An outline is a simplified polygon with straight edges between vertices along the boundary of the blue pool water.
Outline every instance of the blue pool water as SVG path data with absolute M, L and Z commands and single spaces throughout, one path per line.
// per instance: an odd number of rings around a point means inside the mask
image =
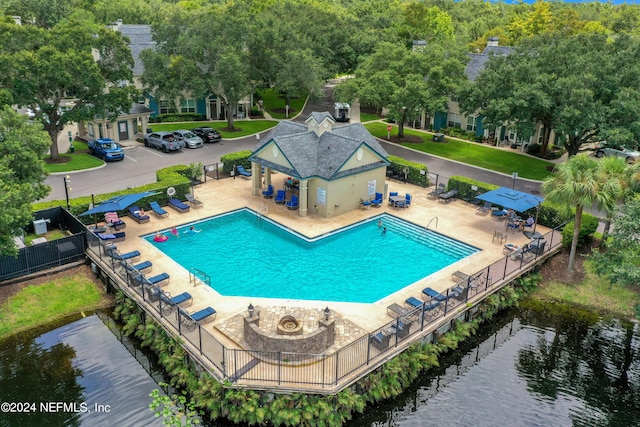
M 184 233 L 191 225 L 179 228 L 180 238 L 171 237 L 165 242 L 153 242 L 153 235 L 145 236 L 147 240 L 186 269 L 196 268 L 210 275 L 213 288 L 221 294 L 231 296 L 248 296 L 290 299 L 372 303 L 479 250 L 476 248 L 386 214 L 380 215 L 353 226 L 311 241 L 284 229 L 265 218 L 259 218 L 252 211 L 244 210 L 211 218 L 194 224 L 201 233 Z M 378 224 L 380 218 L 388 232 L 383 236 Z

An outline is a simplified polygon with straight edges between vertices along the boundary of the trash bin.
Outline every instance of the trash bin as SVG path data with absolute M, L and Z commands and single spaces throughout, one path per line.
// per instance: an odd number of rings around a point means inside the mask
M 39 235 L 46 234 L 47 232 L 47 221 L 43 219 L 39 219 L 41 220 L 34 220 L 33 223 L 35 234 Z
M 443 142 L 444 140 L 444 134 L 440 133 L 438 133 L 433 135 L 433 141 L 436 142 Z

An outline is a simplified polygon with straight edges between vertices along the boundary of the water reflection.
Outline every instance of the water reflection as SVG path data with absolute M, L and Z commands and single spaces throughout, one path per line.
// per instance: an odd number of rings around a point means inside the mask
M 31 413 L 5 413 L 0 420 L 0 426 L 102 426 L 129 425 L 142 426 L 163 424 L 147 409 L 150 402 L 149 393 L 158 386 L 153 379 L 122 344 L 96 314 L 45 333 L 17 336 L 2 342 L 0 353 L 0 402 L 27 402 L 36 404 L 36 411 Z M 41 404 L 48 405 L 48 413 Z
M 584 319 L 533 310 L 519 310 L 506 313 L 457 351 L 449 355 L 440 368 L 421 377 L 413 387 L 397 399 L 379 406 L 348 425 L 353 426 L 492 426 L 498 425 L 519 426 L 623 426 L 640 425 L 640 365 L 637 357 L 640 346 L 640 335 L 637 325 L 614 320 L 591 322 Z

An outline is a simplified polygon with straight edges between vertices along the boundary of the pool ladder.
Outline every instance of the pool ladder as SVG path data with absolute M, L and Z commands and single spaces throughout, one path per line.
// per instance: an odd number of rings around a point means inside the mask
M 262 209 L 258 209 L 256 210 L 257 214 L 257 218 L 260 219 L 264 216 L 267 215 L 269 215 L 270 211 L 269 206 L 268 204 L 264 203 Z
M 211 286 L 211 281 L 209 276 L 204 272 L 196 268 L 191 268 L 189 271 L 189 282 L 190 284 L 193 280 L 193 287 L 197 286 L 197 280 L 210 286 Z
M 431 223 L 435 218 L 436 224 L 435 228 L 439 227 L 438 226 L 438 217 L 436 216 L 437 217 L 433 217 L 429 222 L 426 227 L 428 229 L 431 224 Z

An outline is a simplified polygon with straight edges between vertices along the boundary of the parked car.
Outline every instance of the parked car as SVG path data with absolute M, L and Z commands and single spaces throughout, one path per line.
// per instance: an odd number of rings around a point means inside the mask
M 188 148 L 194 149 L 196 148 L 203 147 L 203 139 L 191 131 L 187 130 L 177 130 L 172 133 L 178 140 L 182 140 Z
M 153 147 L 158 149 L 162 149 L 163 152 L 167 152 L 171 151 L 182 150 L 185 146 L 185 142 L 176 138 L 171 132 L 163 131 L 158 132 L 154 132 L 150 133 L 144 135 L 144 145 L 148 147 Z
M 109 161 L 124 160 L 124 152 L 121 146 L 110 138 L 102 138 L 100 139 L 92 140 L 88 141 L 88 145 L 89 153 L 105 161 Z
M 620 157 L 624 159 L 628 164 L 634 163 L 640 159 L 640 152 L 633 150 L 627 148 L 623 146 L 618 147 L 604 143 L 596 145 L 595 156 L 599 158 L 606 156 L 611 156 Z
M 193 133 L 202 138 L 203 141 L 208 143 L 209 142 L 213 143 L 214 142 L 220 142 L 222 138 L 220 133 L 216 130 L 210 127 L 200 127 L 192 129 Z

